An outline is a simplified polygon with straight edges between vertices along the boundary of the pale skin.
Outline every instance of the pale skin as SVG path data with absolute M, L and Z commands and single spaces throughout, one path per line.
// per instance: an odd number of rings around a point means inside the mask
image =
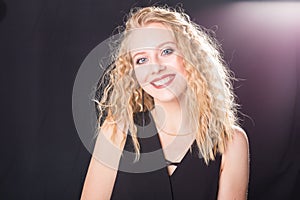
M 247 136 L 244 130 L 236 126 L 232 141 L 228 142 L 226 151 L 222 154 L 222 158 L 220 172 L 219 185 L 218 200 L 243 200 L 247 199 L 247 191 L 249 175 L 249 152 Z M 81 200 L 109 200 L 111 196 L 117 173 L 116 167 L 109 167 L 101 162 L 99 162 L 95 156 L 92 156 L 82 193 Z M 122 147 L 120 142 L 122 139 L 121 134 L 118 135 L 116 145 L 120 145 L 120 151 Z M 108 126 L 105 135 L 108 139 L 112 132 Z M 173 166 L 169 166 L 169 173 L 173 173 L 175 169 Z M 165 141 L 161 139 L 162 146 L 164 146 Z
M 159 47 L 158 51 L 155 46 L 149 50 L 144 50 L 140 52 L 135 52 L 132 54 L 135 69 L 145 66 L 148 62 L 152 64 L 148 74 L 141 75 L 138 79 L 144 90 L 154 97 L 155 109 L 151 112 L 157 125 L 159 138 L 164 152 L 165 158 L 174 162 L 180 162 L 196 137 L 193 133 L 185 136 L 180 136 L 180 140 L 175 139 L 180 132 L 194 132 L 189 129 L 190 125 L 188 122 L 188 115 L 182 107 L 186 107 L 181 97 L 184 88 L 172 87 L 172 83 L 167 89 L 157 89 L 148 83 L 158 77 L 171 73 L 176 74 L 176 77 L 185 76 L 184 67 L 180 64 L 182 63 L 178 55 L 170 53 L 170 49 L 173 44 L 161 45 L 161 38 L 154 38 L 150 41 L 156 46 L 156 39 Z M 91 160 L 82 192 L 81 200 L 109 200 L 111 196 L 117 173 L 118 167 L 118 163 L 125 144 L 120 142 L 125 137 L 126 127 L 119 125 L 117 130 L 115 143 L 111 141 L 110 137 L 113 133 L 113 127 L 109 123 L 105 122 L 97 140 L 94 152 Z M 249 149 L 248 140 L 245 131 L 239 127 L 233 127 L 232 140 L 227 141 L 227 147 L 222 156 L 220 171 L 219 183 L 218 200 L 245 200 L 247 197 L 247 191 L 249 175 Z M 160 24 L 156 23 L 148 24 L 146 28 L 167 28 Z M 106 150 L 100 147 L 105 145 L 105 141 L 111 143 L 115 148 Z M 172 165 L 167 168 L 170 176 L 177 168 Z M 172 37 L 165 33 L 163 40 L 172 41 Z M 107 154 L 109 154 L 109 164 L 102 162 Z M 180 78 L 174 78 L 174 84 L 182 83 Z M 141 39 L 146 36 L 143 31 Z M 141 43 L 142 39 L 137 45 L 146 45 Z M 149 37 L 154 35 L 152 31 Z M 163 127 L 159 122 L 163 121 Z M 146 68 L 142 71 L 144 74 Z M 164 111 L 164 115 L 160 113 Z M 154 60 L 157 65 L 154 65 Z

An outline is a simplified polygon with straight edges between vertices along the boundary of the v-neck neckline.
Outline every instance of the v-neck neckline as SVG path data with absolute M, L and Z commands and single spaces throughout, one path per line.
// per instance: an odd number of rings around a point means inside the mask
M 140 130 L 142 129 L 143 131 L 139 133 L 142 138 L 146 138 L 151 137 L 157 138 L 154 140 L 159 140 L 157 141 L 158 146 L 157 147 L 161 149 L 162 153 L 162 158 L 165 163 L 165 167 L 167 175 L 170 179 L 171 178 L 179 172 L 177 172 L 180 166 L 181 168 L 183 164 L 183 163 L 186 159 L 188 155 L 191 151 L 191 148 L 193 151 L 193 146 L 196 141 L 196 139 L 193 139 L 188 146 L 188 147 L 185 151 L 184 155 L 178 163 L 178 165 L 172 173 L 173 174 L 169 174 L 168 166 L 167 161 L 165 154 L 164 147 L 163 149 L 162 142 L 160 136 L 158 132 L 157 126 L 153 117 L 152 113 L 149 110 L 150 123 L 147 123 L 147 125 L 143 127 L 143 126 L 138 125 Z M 143 132 L 145 131 L 143 129 L 147 127 L 147 128 L 151 127 L 154 128 L 154 134 L 150 135 L 144 135 L 145 133 L 150 134 L 149 133 L 148 131 Z
M 183 164 L 186 159 L 187 156 L 190 151 L 190 148 L 189 148 L 182 159 L 181 160 L 176 167 L 172 172 L 173 173 L 169 174 L 169 168 L 168 170 L 169 165 L 166 165 L 167 172 L 169 177 L 172 178 L 173 178 L 176 173 Z
M 166 166 L 165 167 L 167 174 L 169 177 L 170 178 L 174 177 L 174 176 L 179 169 L 180 168 L 181 168 L 187 158 L 189 153 L 191 153 L 191 148 L 193 148 L 193 146 L 196 141 L 195 138 L 189 146 L 181 160 L 179 162 L 175 162 L 178 163 L 176 167 L 172 173 L 170 175 L 169 172 L 167 161 L 168 161 L 165 157 L 164 153 L 163 154 L 163 157 L 166 162 Z M 162 150 L 163 153 L 164 152 L 163 150 L 162 146 L 158 133 L 157 134 L 157 138 L 159 141 L 160 146 Z
M 176 173 L 186 159 L 186 158 L 191 151 L 195 142 L 196 142 L 196 139 L 193 139 L 191 143 L 189 144 L 187 149 L 185 151 L 184 155 L 180 161 L 179 160 L 178 164 L 172 173 L 173 174 L 169 174 L 168 166 L 167 164 L 167 160 L 165 156 L 165 153 L 160 136 L 158 132 L 158 129 L 152 114 L 153 113 L 149 112 L 150 119 L 150 123 L 153 123 L 155 129 L 156 137 L 159 143 L 159 146 L 162 151 L 163 155 L 163 158 L 166 164 L 165 168 L 168 176 L 170 178 L 174 177 L 174 173 L 175 175 Z

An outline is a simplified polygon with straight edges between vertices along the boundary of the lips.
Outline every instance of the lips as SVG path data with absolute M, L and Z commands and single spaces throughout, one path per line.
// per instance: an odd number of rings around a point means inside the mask
M 175 78 L 175 74 L 166 74 L 168 75 L 164 75 L 151 81 L 150 84 L 152 84 L 155 88 L 160 89 L 164 88 L 171 84 L 171 83 L 174 79 Z

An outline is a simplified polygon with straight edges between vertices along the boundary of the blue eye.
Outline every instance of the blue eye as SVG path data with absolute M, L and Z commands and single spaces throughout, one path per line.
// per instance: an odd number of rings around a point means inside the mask
M 162 55 L 168 55 L 173 53 L 175 51 L 172 49 L 165 49 L 162 51 Z
M 147 60 L 147 58 L 141 58 L 136 60 L 136 64 L 142 64 L 146 62 Z

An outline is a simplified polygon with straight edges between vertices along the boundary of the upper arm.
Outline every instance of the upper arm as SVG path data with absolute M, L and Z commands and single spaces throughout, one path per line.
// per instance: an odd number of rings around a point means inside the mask
M 109 200 L 111 195 L 117 171 L 107 166 L 100 162 L 94 157 L 92 157 L 90 163 L 86 177 L 84 185 L 81 196 L 81 200 L 89 200 L 98 199 Z
M 98 136 L 88 170 L 84 184 L 81 196 L 81 200 L 92 200 L 94 199 L 109 200 L 112 192 L 118 168 L 119 160 L 121 156 L 124 145 L 123 139 L 123 132 L 119 129 L 116 130 L 115 136 L 115 142 L 110 141 L 113 134 L 113 126 L 104 123 L 103 127 L 100 132 Z
M 238 127 L 235 127 L 232 139 L 228 141 L 227 147 L 222 157 L 222 163 L 220 173 L 219 188 L 218 199 L 224 200 L 228 199 L 232 200 L 233 199 L 242 200 L 247 199 L 247 193 L 249 177 L 249 146 L 247 136 L 244 130 Z

